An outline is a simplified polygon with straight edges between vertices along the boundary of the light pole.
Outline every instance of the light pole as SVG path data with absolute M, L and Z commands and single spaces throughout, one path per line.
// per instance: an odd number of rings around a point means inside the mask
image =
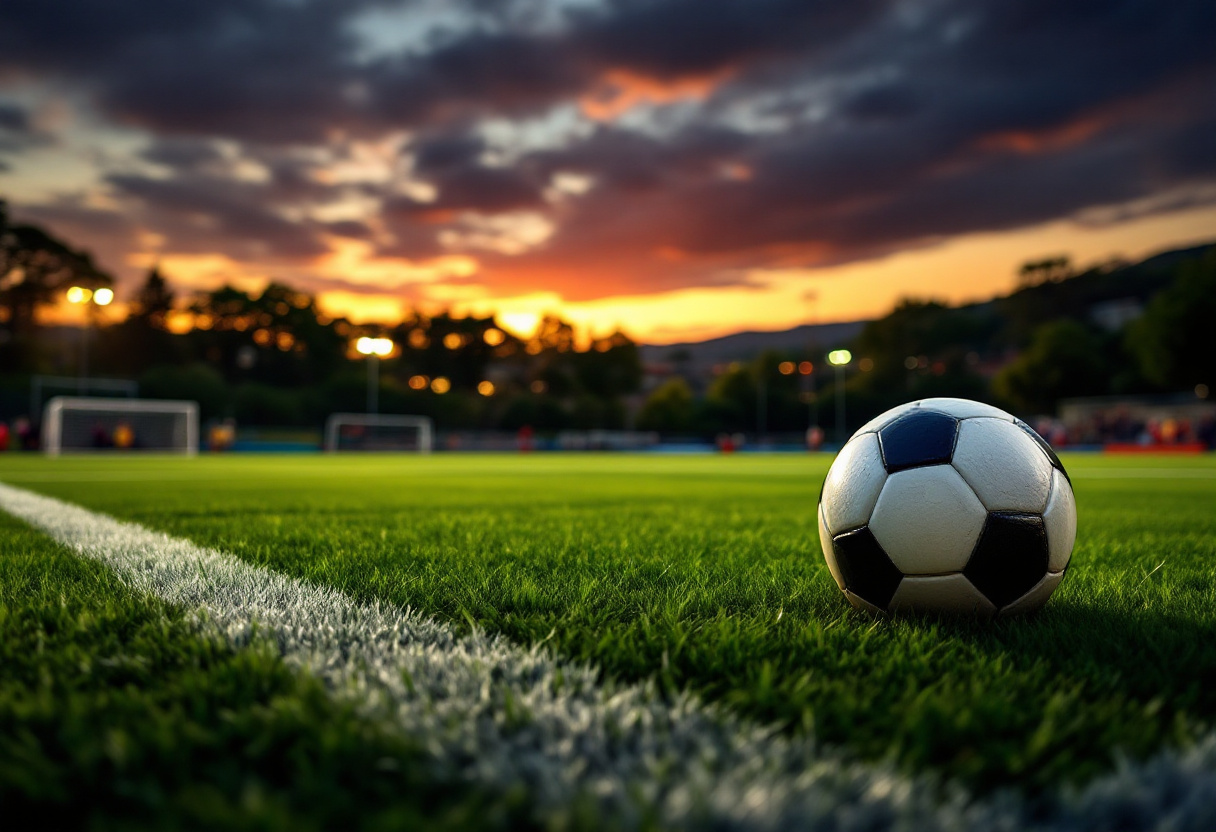
M 395 346 L 392 340 L 387 338 L 376 338 L 362 337 L 356 340 L 356 352 L 368 357 L 367 370 L 367 412 L 371 414 L 378 414 L 378 369 L 379 359 L 391 354 Z
M 94 308 L 108 306 L 114 299 L 114 291 L 106 286 L 94 290 L 79 286 L 73 286 L 66 291 L 66 301 L 75 305 L 83 305 L 85 320 L 80 333 L 80 358 L 78 372 L 78 395 L 84 396 L 87 391 L 88 361 L 88 345 Z
M 846 416 L 844 383 L 845 367 L 851 362 L 852 356 L 850 351 L 846 349 L 838 349 L 830 352 L 827 357 L 829 362 L 836 367 L 836 382 L 835 386 L 836 398 L 836 429 L 838 441 L 842 446 L 846 438 L 845 429 L 845 422 Z
M 808 430 L 818 428 L 818 408 L 816 388 L 813 374 L 815 365 L 809 361 L 801 361 L 798 366 L 798 372 L 806 377 L 806 390 L 804 394 L 804 400 L 808 405 Z
M 765 365 L 762 358 L 758 363 L 758 386 L 757 409 L 757 445 L 763 445 L 766 434 L 767 386 L 765 374 Z

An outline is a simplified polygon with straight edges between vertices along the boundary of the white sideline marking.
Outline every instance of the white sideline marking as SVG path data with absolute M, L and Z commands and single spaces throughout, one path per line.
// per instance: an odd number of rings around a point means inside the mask
M 292 666 L 318 675 L 337 696 L 354 697 L 369 714 L 387 718 L 426 747 L 441 772 L 495 787 L 525 786 L 543 818 L 558 816 L 577 798 L 592 799 L 612 824 L 631 828 L 654 821 L 671 828 L 875 830 L 999 830 L 1210 829 L 1216 807 L 1216 734 L 1188 752 L 1163 754 L 1145 764 L 1126 765 L 1077 793 L 1062 797 L 1051 814 L 1031 822 L 1014 795 L 973 803 L 957 788 L 939 800 L 930 784 L 895 775 L 885 767 L 849 763 L 804 741 L 790 741 L 686 696 L 666 701 L 651 684 L 619 685 L 604 682 L 594 668 L 562 661 L 540 646 L 528 650 L 481 631 L 460 637 L 444 624 L 389 605 L 359 603 L 330 588 L 305 583 L 209 549 L 47 497 L 0 483 L 0 506 L 85 557 L 102 562 L 131 588 L 203 613 L 199 621 L 239 647 L 264 639 Z
M 1088 478 L 1120 478 L 1137 479 L 1141 478 L 1166 479 L 1207 479 L 1216 478 L 1216 469 L 1200 468 L 1083 468 L 1069 469 L 1069 476 Z

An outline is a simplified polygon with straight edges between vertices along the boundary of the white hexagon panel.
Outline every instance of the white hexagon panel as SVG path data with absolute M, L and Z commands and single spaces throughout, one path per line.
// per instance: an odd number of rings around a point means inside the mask
M 1052 462 L 1023 428 L 1002 418 L 968 418 L 961 423 L 951 463 L 971 487 L 988 510 L 1039 513 L 1044 511 L 1051 488 L 1053 469 Z
M 937 410 L 960 419 L 983 417 L 996 418 L 1011 422 L 1015 419 L 1012 415 L 991 405 L 971 400 L 948 397 L 936 397 L 920 400 L 918 403 L 921 408 Z
M 818 511 L 818 523 L 821 546 L 830 572 L 840 589 L 845 590 L 845 584 L 836 558 L 831 534 L 828 530 L 824 517 L 824 510 L 821 504 Z
M 891 600 L 889 607 L 892 612 L 933 613 L 990 617 L 996 613 L 996 608 L 964 575 L 956 573 L 947 575 L 915 577 L 904 577 Z
M 821 494 L 831 495 L 831 499 L 822 501 L 825 522 L 832 535 L 859 528 L 867 523 L 887 477 L 880 450 L 878 437 L 874 434 L 865 434 L 850 440 L 840 451 L 829 470 Z
M 947 463 L 903 470 L 889 476 L 879 496 L 869 523 L 869 529 L 893 563 L 905 575 L 930 575 L 961 571 L 965 568 L 983 529 L 987 516 L 984 506 L 963 478 Z
M 1048 569 L 1052 572 L 1062 572 L 1068 564 L 1075 541 L 1077 528 L 1077 519 L 1075 498 L 1069 481 L 1062 471 L 1057 469 L 1053 471 L 1051 493 L 1043 516 L 1048 544 Z

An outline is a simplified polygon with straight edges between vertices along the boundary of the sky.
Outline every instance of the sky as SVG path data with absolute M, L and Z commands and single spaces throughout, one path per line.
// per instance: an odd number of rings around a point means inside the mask
M 183 292 L 230 284 L 253 291 L 276 279 L 317 294 L 324 309 L 360 321 L 398 319 L 406 308 L 488 314 L 521 333 L 552 311 L 596 335 L 620 328 L 644 342 L 671 343 L 733 332 L 880 316 L 902 297 L 977 300 L 1008 290 L 1022 261 L 1065 253 L 1082 265 L 1216 239 L 1216 5 L 1209 0 L 217 0 L 6 0 L 0 10 L 0 192 L 16 220 L 37 222 L 94 253 L 127 298 L 154 264 Z

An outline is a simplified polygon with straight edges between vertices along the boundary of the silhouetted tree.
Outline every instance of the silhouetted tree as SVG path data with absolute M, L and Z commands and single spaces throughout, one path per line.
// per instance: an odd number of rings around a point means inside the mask
M 689 431 L 693 426 L 694 405 L 692 392 L 687 383 L 682 377 L 676 376 L 669 379 L 651 393 L 642 407 L 637 418 L 637 427 L 642 430 L 678 433 Z
M 130 319 L 141 322 L 154 329 L 165 329 L 167 324 L 167 316 L 172 311 L 175 299 L 175 295 L 158 267 L 153 266 L 130 307 Z
M 1035 332 L 1030 347 L 993 379 L 993 389 L 998 395 L 1022 410 L 1043 413 L 1053 412 L 1060 398 L 1098 394 L 1107 391 L 1109 368 L 1105 360 L 1100 342 L 1096 335 L 1083 325 L 1074 321 L 1063 319 L 1045 324 Z
M 1141 318 L 1130 326 L 1127 335 L 1127 347 L 1135 357 L 1144 376 L 1162 387 L 1189 389 L 1202 382 L 1210 388 L 1216 385 L 1216 252 L 1210 252 L 1201 260 L 1182 264 L 1174 282 L 1154 298 Z
M 1053 283 L 1062 281 L 1074 275 L 1070 257 L 1066 255 L 1025 262 L 1019 269 L 1019 285 L 1025 287 L 1041 285 L 1045 283 Z
M 5 213 L 0 230 L 0 309 L 4 309 L 9 328 L 18 336 L 26 335 L 33 326 L 37 308 L 56 302 L 59 294 L 72 284 L 92 289 L 112 285 L 112 278 L 94 264 L 90 254 L 74 248 L 36 225 L 9 225 Z

